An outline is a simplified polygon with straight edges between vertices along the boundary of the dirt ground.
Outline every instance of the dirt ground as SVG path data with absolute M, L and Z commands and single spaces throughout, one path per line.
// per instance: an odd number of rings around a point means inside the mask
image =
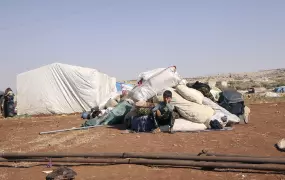
M 143 134 L 124 134 L 117 128 L 100 127 L 87 130 L 75 131 L 54 134 L 42 135 L 38 132 L 76 127 L 79 127 L 83 122 L 79 115 L 22 118 L 5 120 L 0 118 L 0 150 L 4 152 L 77 152 L 77 153 L 90 152 L 176 152 L 196 154 L 200 152 L 204 149 L 217 153 L 240 154 L 258 156 L 280 156 L 285 157 L 285 154 L 278 151 L 274 148 L 274 144 L 279 140 L 284 137 L 285 131 L 285 103 L 258 104 L 250 105 L 251 111 L 251 115 L 250 124 L 244 125 L 236 125 L 232 131 L 214 132 L 184 133 L 166 134 L 168 133 L 154 134 L 145 133 Z M 268 179 L 272 180 L 277 179 L 285 179 L 285 176 L 281 174 L 273 174 L 249 172 L 245 170 L 241 171 L 204 171 L 199 169 L 183 168 L 162 168 L 133 165 L 113 165 L 111 166 L 73 166 L 72 169 L 76 171 L 78 175 L 76 179 L 80 180 L 103 179 L 118 179 L 122 180 L 131 179 L 141 180 L 146 179 L 179 179 L 181 180 L 198 179 L 202 180 L 207 179 L 248 179 L 255 180 Z M 51 169 L 43 165 L 26 168 L 5 167 L 0 165 L 0 179 L 21 180 L 19 179 L 36 180 L 45 179 L 46 175 L 42 171 Z M 28 164 L 25 165 L 33 165 L 32 163 Z

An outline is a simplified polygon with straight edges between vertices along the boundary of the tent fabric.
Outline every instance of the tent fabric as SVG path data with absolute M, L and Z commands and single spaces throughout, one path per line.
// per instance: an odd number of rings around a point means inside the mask
M 39 114 L 61 114 L 87 111 L 94 107 L 98 106 L 104 99 L 108 98 L 109 94 L 116 91 L 116 79 L 100 72 L 95 69 L 81 67 L 57 63 L 55 63 L 17 75 L 17 87 L 18 113 L 19 115 L 28 114 L 32 115 Z
M 274 90 L 274 92 L 280 93 L 284 93 L 285 91 L 285 86 L 279 86 L 281 87 L 276 87 Z

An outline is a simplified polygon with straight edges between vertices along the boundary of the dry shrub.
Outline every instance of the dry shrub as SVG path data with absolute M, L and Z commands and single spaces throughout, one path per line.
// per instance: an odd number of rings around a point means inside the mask
M 245 94 L 244 96 L 244 100 L 246 104 L 264 103 L 270 103 L 285 102 L 285 95 L 280 97 L 265 97 L 264 95 L 256 94 Z
M 239 90 L 248 90 L 249 88 L 256 87 L 261 87 L 261 84 L 258 82 L 252 81 L 252 80 L 250 81 L 229 81 L 228 83 L 228 87 L 229 87 Z

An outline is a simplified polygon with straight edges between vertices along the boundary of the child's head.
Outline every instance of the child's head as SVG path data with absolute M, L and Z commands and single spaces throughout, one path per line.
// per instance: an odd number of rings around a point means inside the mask
M 164 102 L 169 103 L 171 102 L 172 98 L 172 92 L 168 90 L 166 90 L 163 94 L 163 98 Z

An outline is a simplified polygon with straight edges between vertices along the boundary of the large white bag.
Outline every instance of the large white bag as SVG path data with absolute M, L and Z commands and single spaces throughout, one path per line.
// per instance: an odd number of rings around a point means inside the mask
M 220 96 L 220 94 L 222 91 L 217 88 L 213 88 L 215 89 L 211 89 L 210 92 L 214 98 L 216 102 L 217 100 L 218 102 L 218 100 Z
M 221 112 L 225 114 L 226 115 L 229 122 L 232 122 L 239 123 L 240 121 L 239 117 L 233 114 L 232 114 L 228 111 L 214 102 L 210 99 L 206 97 L 204 97 L 203 100 L 203 105 L 205 105 L 211 107 L 217 114 L 217 112 Z
M 196 123 L 200 123 L 204 124 L 207 121 L 213 116 L 214 112 L 214 110 L 210 107 L 203 105 L 202 105 L 188 101 L 181 97 L 173 88 L 169 88 L 168 91 L 169 89 L 172 93 L 172 99 L 171 103 L 175 106 L 178 112 L 183 118 Z
M 178 74 L 174 72 L 176 72 L 176 67 L 174 66 L 164 69 L 164 70 L 157 73 L 150 77 L 147 81 L 143 82 L 143 84 L 139 86 L 138 85 L 131 91 L 130 91 L 129 95 L 133 100 L 137 101 L 142 100 L 146 101 L 151 98 L 155 96 L 158 92 L 161 92 L 164 88 L 177 86 L 182 80 Z
M 227 124 L 229 122 L 226 115 L 225 114 L 221 112 L 215 112 L 215 114 L 208 120 L 210 121 L 205 122 L 206 127 L 209 129 L 211 129 L 210 122 L 214 120 L 220 121 L 219 122 L 223 127 L 224 128 Z M 226 116 L 226 121 L 223 121 L 222 118 L 224 118 Z
M 191 122 L 187 120 L 183 119 L 175 119 L 175 120 L 172 130 L 174 132 L 182 132 L 197 131 L 206 130 L 207 128 L 204 124 Z
M 200 104 L 202 104 L 203 99 L 204 95 L 199 91 L 195 89 L 191 88 L 189 88 L 185 85 L 179 85 L 176 87 L 176 91 L 185 99 L 189 101 L 194 102 Z
M 143 80 L 143 82 L 148 80 L 149 78 L 158 73 L 164 70 L 166 68 L 158 68 L 156 69 L 155 69 L 148 71 L 140 73 L 138 77 L 137 82 L 140 82 L 138 81 Z

